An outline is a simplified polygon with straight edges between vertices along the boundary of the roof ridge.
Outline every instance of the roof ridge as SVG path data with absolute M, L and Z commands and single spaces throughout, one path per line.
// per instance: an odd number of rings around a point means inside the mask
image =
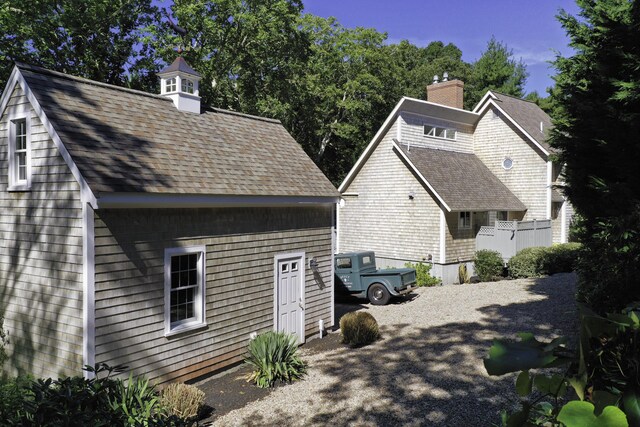
M 270 123 L 281 124 L 281 121 L 278 119 L 271 118 L 254 115 L 239 112 L 215 107 L 206 106 L 205 109 L 208 110 L 219 113 L 232 115 L 246 118 L 256 120 L 262 121 Z
M 158 94 L 154 94 L 139 90 L 127 88 L 111 84 L 101 82 L 60 72 L 29 64 L 16 61 L 15 64 L 20 70 L 27 70 L 35 73 L 54 76 L 60 78 L 86 84 L 105 88 L 130 93 L 132 94 L 170 101 L 170 98 Z

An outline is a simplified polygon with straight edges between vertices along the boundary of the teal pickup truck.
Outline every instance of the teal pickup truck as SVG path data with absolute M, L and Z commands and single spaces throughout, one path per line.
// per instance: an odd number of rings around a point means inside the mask
M 411 268 L 393 269 L 376 269 L 374 251 L 360 252 L 342 253 L 334 256 L 335 264 L 335 281 L 337 290 L 358 297 L 366 297 L 373 305 L 384 305 L 388 303 L 391 297 L 406 294 L 412 290 L 416 282 L 416 270 Z

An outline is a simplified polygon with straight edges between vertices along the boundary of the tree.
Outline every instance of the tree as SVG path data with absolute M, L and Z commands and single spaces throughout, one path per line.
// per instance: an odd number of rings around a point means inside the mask
M 396 65 L 399 76 L 399 82 L 402 95 L 420 99 L 426 99 L 426 86 L 431 83 L 435 75 L 442 77 L 443 73 L 447 72 L 450 79 L 456 78 L 466 82 L 470 73 L 470 65 L 462 60 L 462 53 L 460 49 L 451 43 L 446 45 L 440 41 L 436 41 L 423 48 L 416 46 L 403 39 L 399 44 L 389 46 L 391 56 Z
M 556 108 L 553 96 L 541 97 L 536 90 L 527 94 L 523 99 L 533 102 L 536 104 L 551 117 L 555 117 L 555 110 Z M 552 87 L 548 87 L 546 91 L 550 94 L 556 89 Z
M 559 150 L 559 160 L 565 164 L 566 194 L 581 218 L 577 234 L 584 244 L 579 273 L 579 298 L 600 312 L 614 311 L 633 301 L 640 301 L 640 287 L 637 283 L 640 275 L 640 190 L 640 144 L 637 139 L 640 134 L 640 2 L 625 0 L 578 0 L 581 18 L 572 17 L 563 11 L 558 18 L 569 36 L 576 55 L 567 58 L 559 57 L 554 62 L 559 74 L 555 77 L 557 90 L 552 94 L 558 109 L 551 138 L 551 145 Z
M 516 61 L 513 57 L 513 52 L 504 44 L 492 37 L 488 43 L 487 48 L 481 55 L 481 56 L 472 66 L 470 78 L 465 87 L 465 108 L 470 109 L 480 100 L 487 90 L 493 90 L 508 95 L 519 97 L 524 96 L 524 87 L 528 75 L 525 64 L 521 61 Z
M 306 60 L 308 43 L 297 25 L 303 5 L 300 0 L 223 0 L 212 2 L 185 0 L 175 0 L 171 8 L 171 15 L 154 25 L 152 31 L 153 35 L 149 40 L 164 63 L 170 63 L 175 59 L 178 46 L 184 49 L 183 55 L 189 64 L 203 75 L 200 91 L 204 104 L 255 114 L 264 114 L 280 118 L 286 117 L 290 110 L 287 104 L 291 88 Z M 177 26 L 183 34 L 175 32 Z
M 11 70 L 10 61 L 21 61 L 111 84 L 141 88 L 155 87 L 154 63 L 148 60 L 147 47 L 140 44 L 144 27 L 150 23 L 157 11 L 150 0 L 5 0 L 0 7 L 0 60 L 3 65 L 0 69 L 0 88 L 4 86 Z

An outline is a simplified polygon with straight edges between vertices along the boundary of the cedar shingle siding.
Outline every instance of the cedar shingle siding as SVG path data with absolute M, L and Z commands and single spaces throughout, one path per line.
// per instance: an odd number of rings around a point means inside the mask
M 307 265 L 309 259 L 316 257 L 325 287 L 321 289 L 310 270 L 306 271 L 306 300 L 305 321 L 307 334 L 317 333 L 318 320 L 322 319 L 327 327 L 333 324 L 331 309 L 331 245 L 332 209 L 328 208 L 212 209 L 106 210 L 96 213 L 96 361 L 127 365 L 137 373 L 145 373 L 158 382 L 173 379 L 186 380 L 242 360 L 250 333 L 272 330 L 274 325 L 274 256 L 278 254 L 304 251 Z M 164 279 L 163 264 L 165 247 L 206 245 L 206 329 L 168 338 L 164 338 Z
M 7 109 L 0 120 L 0 312 L 5 318 L 4 328 L 9 331 L 10 343 L 7 349 L 11 359 L 4 366 L 8 374 L 29 373 L 38 376 L 60 375 L 79 373 L 82 366 L 82 214 L 78 185 L 20 88 L 16 87 L 9 101 Z M 31 136 L 33 171 L 31 192 L 7 192 L 7 172 L 8 122 L 10 113 L 26 108 L 31 120 Z

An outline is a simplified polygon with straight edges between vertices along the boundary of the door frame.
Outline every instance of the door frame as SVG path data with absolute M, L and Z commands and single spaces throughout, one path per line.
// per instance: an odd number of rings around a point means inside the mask
M 279 264 L 281 261 L 292 260 L 299 260 L 300 265 L 299 269 L 300 273 L 300 287 L 299 291 L 301 308 L 300 313 L 300 325 L 301 335 L 299 338 L 299 344 L 305 343 L 305 327 L 306 297 L 305 293 L 306 283 L 306 255 L 304 251 L 302 252 L 296 252 L 277 254 L 274 258 L 274 324 L 273 328 L 276 333 L 279 329 L 279 274 Z

